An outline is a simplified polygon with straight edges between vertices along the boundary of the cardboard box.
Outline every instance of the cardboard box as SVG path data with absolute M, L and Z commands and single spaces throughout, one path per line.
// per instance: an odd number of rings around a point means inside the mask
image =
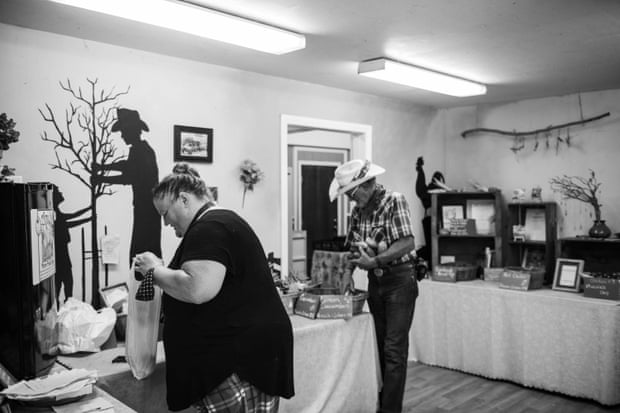
M 614 300 L 620 300 L 620 280 L 618 279 L 595 277 L 583 275 L 584 285 L 584 296 L 587 297 Z
M 330 319 L 334 319 L 349 318 L 361 312 L 365 301 L 367 297 L 367 292 L 357 289 L 353 295 L 347 295 L 339 294 L 339 289 L 329 288 L 312 288 L 305 291 L 298 299 L 295 309 L 295 313 L 309 318 Z M 305 308 L 307 302 L 309 306 L 311 301 L 316 304 L 317 309 L 314 313 L 314 317 L 311 317 L 312 308 Z M 299 306 L 301 301 L 301 307 L 298 311 Z
M 500 277 L 499 284 L 500 288 L 519 290 L 525 291 L 542 288 L 545 271 L 544 269 L 528 269 L 520 267 L 506 267 Z
M 502 275 L 504 271 L 504 267 L 498 267 L 494 268 L 484 268 L 484 281 L 488 281 L 499 282 Z
M 437 281 L 448 282 L 467 281 L 476 279 L 479 267 L 478 266 L 465 263 L 450 263 L 446 264 L 440 264 L 435 267 L 431 276 L 432 280 Z

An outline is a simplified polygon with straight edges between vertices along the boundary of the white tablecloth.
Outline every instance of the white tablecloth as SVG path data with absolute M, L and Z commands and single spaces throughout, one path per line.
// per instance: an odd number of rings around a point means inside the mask
M 375 411 L 380 380 L 380 372 L 373 319 L 369 313 L 362 313 L 348 320 L 313 320 L 294 315 L 290 317 L 294 332 L 294 374 L 296 395 L 291 399 L 280 399 L 280 412 L 287 413 L 358 413 Z M 166 412 L 165 360 L 162 343 L 158 342 L 157 368 L 152 375 L 140 381 L 133 379 L 127 363 L 112 363 L 114 357 L 125 354 L 125 349 L 120 347 L 88 355 L 82 354 L 59 357 L 62 363 L 73 368 L 96 369 L 99 373 L 99 386 L 137 411 L 153 413 Z M 182 412 L 192 412 L 191 407 Z
M 420 283 L 420 295 L 417 301 L 410 343 L 410 357 L 423 363 L 455 369 L 492 378 L 509 380 L 528 386 L 596 400 L 603 404 L 612 405 L 620 403 L 620 302 L 586 298 L 582 294 L 549 290 L 519 291 L 500 289 L 496 283 L 480 281 L 445 283 L 425 280 Z
M 280 399 L 280 413 L 313 413 L 320 412 L 349 413 L 375 412 L 380 378 L 380 372 L 373 318 L 369 313 L 363 313 L 348 320 L 312 320 L 297 316 L 291 316 L 294 332 L 294 371 L 296 396 L 289 400 Z

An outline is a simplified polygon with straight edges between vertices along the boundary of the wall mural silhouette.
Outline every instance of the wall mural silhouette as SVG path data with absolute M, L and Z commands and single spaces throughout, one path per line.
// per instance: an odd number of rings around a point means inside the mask
M 117 121 L 112 125 L 111 132 L 121 132 L 121 137 L 130 148 L 127 159 L 107 164 L 95 164 L 95 169 L 99 172 L 107 173 L 109 171 L 121 172 L 113 175 L 99 174 L 93 175 L 93 182 L 97 183 L 131 185 L 133 193 L 133 227 L 129 258 L 130 262 L 137 253 L 149 251 L 161 257 L 161 218 L 154 206 L 152 200 L 152 189 L 158 182 L 158 168 L 155 153 L 146 141 L 141 139 L 142 131 L 149 131 L 147 124 L 141 119 L 138 111 L 124 108 L 117 108 Z M 136 279 L 142 279 L 141 275 L 135 272 Z
M 129 260 L 138 252 L 149 250 L 161 255 L 161 219 L 152 204 L 151 188 L 158 182 L 158 168 L 154 151 L 141 137 L 141 132 L 149 130 L 145 122 L 141 120 L 138 111 L 120 108 L 118 98 L 129 93 L 129 87 L 122 92 L 108 91 L 98 85 L 98 80 L 86 79 L 88 87 L 74 86 L 70 80 L 59 82 L 61 89 L 70 95 L 69 107 L 62 111 L 63 116 L 59 118 L 49 104 L 39 111 L 44 120 L 51 124 L 53 132 L 42 131 L 41 140 L 54 144 L 55 160 L 51 167 L 65 172 L 84 185 L 90 193 L 90 204 L 74 212 L 62 215 L 55 201 L 57 216 L 66 221 L 60 222 L 58 246 L 69 243 L 68 228 L 91 222 L 90 257 L 92 263 L 91 286 L 91 303 L 96 309 L 101 306 L 99 268 L 97 201 L 100 197 L 115 194 L 111 187 L 116 184 L 131 185 L 133 192 L 133 226 Z M 58 283 L 64 286 L 65 298 L 72 294 L 73 279 L 68 251 L 64 258 L 63 269 Z M 112 137 L 112 132 L 120 132 L 123 139 L 130 148 L 127 158 L 120 153 Z M 76 218 L 90 210 L 90 217 Z
M 70 259 L 68 245 L 70 241 L 70 236 L 69 229 L 90 221 L 90 217 L 78 218 L 89 210 L 89 205 L 72 213 L 65 213 L 60 210 L 60 204 L 64 202 L 65 198 L 57 185 L 53 185 L 53 202 L 55 214 L 54 232 L 55 250 L 55 260 L 56 268 L 55 285 L 57 302 L 61 302 L 59 298 L 61 289 L 64 287 L 64 294 L 65 300 L 73 296 L 73 279 L 72 264 Z

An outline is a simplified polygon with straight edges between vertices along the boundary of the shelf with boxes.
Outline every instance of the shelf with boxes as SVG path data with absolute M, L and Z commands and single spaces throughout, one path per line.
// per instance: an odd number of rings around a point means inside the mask
M 567 238 L 561 238 L 558 243 L 559 257 L 577 260 L 583 260 L 584 286 L 584 296 L 589 297 L 616 300 L 620 300 L 620 238 L 597 239 L 586 237 L 571 237 Z
M 544 284 L 551 284 L 554 276 L 557 238 L 557 204 L 553 202 L 513 202 L 507 204 L 507 231 L 506 256 L 505 265 L 513 267 L 521 267 L 540 271 L 544 270 Z
M 502 221 L 503 211 L 503 199 L 500 191 L 488 192 L 479 191 L 471 192 L 448 191 L 448 192 L 433 193 L 431 199 L 431 261 L 433 272 L 433 278 L 440 279 L 444 276 L 448 280 L 456 281 L 477 278 L 488 259 L 484 252 L 493 254 L 493 266 L 503 266 L 503 225 Z

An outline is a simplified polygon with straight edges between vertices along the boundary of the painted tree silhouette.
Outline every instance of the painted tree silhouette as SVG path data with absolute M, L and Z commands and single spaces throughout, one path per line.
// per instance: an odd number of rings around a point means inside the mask
M 97 85 L 98 80 L 87 79 L 88 87 L 83 91 L 79 85 L 76 89 L 67 78 L 66 84 L 59 82 L 61 89 L 70 94 L 71 99 L 62 119 L 56 116 L 52 108 L 46 102 L 45 110 L 39 109 L 41 116 L 54 127 L 55 134 L 51 137 L 45 130 L 41 135 L 42 140 L 53 143 L 56 162 L 49 165 L 54 169 L 62 170 L 72 176 L 88 188 L 90 195 L 90 209 L 92 265 L 91 302 L 96 309 L 100 307 L 99 287 L 99 263 L 97 217 L 97 201 L 101 196 L 114 194 L 107 183 L 92 184 L 92 179 L 97 173 L 93 165 L 104 165 L 122 160 L 125 156 L 117 154 L 117 149 L 110 137 L 112 124 L 115 120 L 115 110 L 118 105 L 118 98 L 129 93 L 129 86 L 125 91 L 115 92 L 113 87 L 108 93 Z

